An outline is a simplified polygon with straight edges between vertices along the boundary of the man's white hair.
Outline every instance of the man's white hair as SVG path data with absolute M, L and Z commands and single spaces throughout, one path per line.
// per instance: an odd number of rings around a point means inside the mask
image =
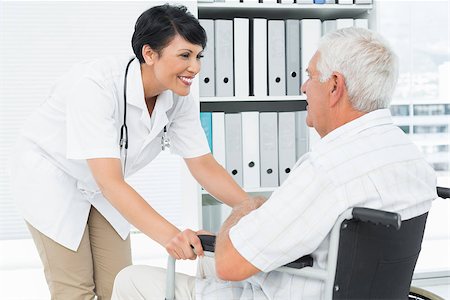
M 345 28 L 330 33 L 326 35 L 321 39 L 318 50 L 320 54 L 317 64 L 317 69 L 320 73 L 320 81 L 324 82 L 329 79 L 333 72 L 338 72 L 342 74 L 344 78 L 350 100 L 354 108 L 359 111 L 368 112 L 378 109 L 388 107 L 396 85 L 398 76 L 398 57 L 390 48 L 389 44 L 378 34 L 370 30 L 359 28 Z

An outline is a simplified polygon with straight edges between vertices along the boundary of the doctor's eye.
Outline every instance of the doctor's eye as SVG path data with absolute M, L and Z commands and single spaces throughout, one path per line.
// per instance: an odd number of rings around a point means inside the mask
M 190 53 L 184 53 L 180 55 L 182 57 L 188 59 L 190 55 Z

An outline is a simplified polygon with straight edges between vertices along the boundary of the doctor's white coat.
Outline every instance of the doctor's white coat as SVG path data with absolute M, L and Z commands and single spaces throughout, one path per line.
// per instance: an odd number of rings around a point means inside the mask
M 12 186 L 13 194 L 26 221 L 41 232 L 62 245 L 73 250 L 77 250 L 85 228 L 91 205 L 95 207 L 111 224 L 124 240 L 129 234 L 129 224 L 101 193 L 88 167 L 86 159 L 93 158 L 124 158 L 119 146 L 120 128 L 123 122 L 123 92 L 125 71 L 129 58 L 118 59 L 110 57 L 78 65 L 56 83 L 48 99 L 32 116 L 25 127 L 13 154 L 12 167 Z M 185 158 L 200 156 L 210 152 L 199 118 L 198 105 L 191 96 L 181 97 L 167 90 L 158 96 L 152 115 L 150 116 L 145 102 L 139 61 L 135 59 L 130 65 L 127 80 L 127 122 L 129 137 L 129 145 L 125 173 L 125 177 L 133 174 L 151 162 L 161 152 L 161 136 L 165 125 L 171 142 L 170 151 Z

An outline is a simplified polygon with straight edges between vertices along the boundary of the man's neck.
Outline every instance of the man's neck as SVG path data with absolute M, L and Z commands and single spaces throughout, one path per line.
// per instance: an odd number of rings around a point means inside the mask
M 366 114 L 366 112 L 359 111 L 355 109 L 350 105 L 339 106 L 332 110 L 331 116 L 330 117 L 330 121 L 328 124 L 327 131 L 322 137 L 326 135 L 336 129 L 362 116 Z

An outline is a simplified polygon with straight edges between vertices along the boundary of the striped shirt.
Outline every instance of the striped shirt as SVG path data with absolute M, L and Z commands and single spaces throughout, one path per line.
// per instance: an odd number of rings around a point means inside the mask
M 302 256 L 312 254 L 315 267 L 326 268 L 330 231 L 339 215 L 350 207 L 360 206 L 396 212 L 405 220 L 426 212 L 430 209 L 432 200 L 436 198 L 436 177 L 434 171 L 417 148 L 399 128 L 394 125 L 388 109 L 381 109 L 364 115 L 334 130 L 319 141 L 312 151 L 301 157 L 288 178 L 261 207 L 242 218 L 230 231 L 230 237 L 234 246 L 243 257 L 259 269 L 263 271 L 241 282 L 223 282 L 212 276 L 196 280 L 196 299 L 321 299 L 323 292 L 323 284 L 319 281 L 279 272 L 273 270 Z

